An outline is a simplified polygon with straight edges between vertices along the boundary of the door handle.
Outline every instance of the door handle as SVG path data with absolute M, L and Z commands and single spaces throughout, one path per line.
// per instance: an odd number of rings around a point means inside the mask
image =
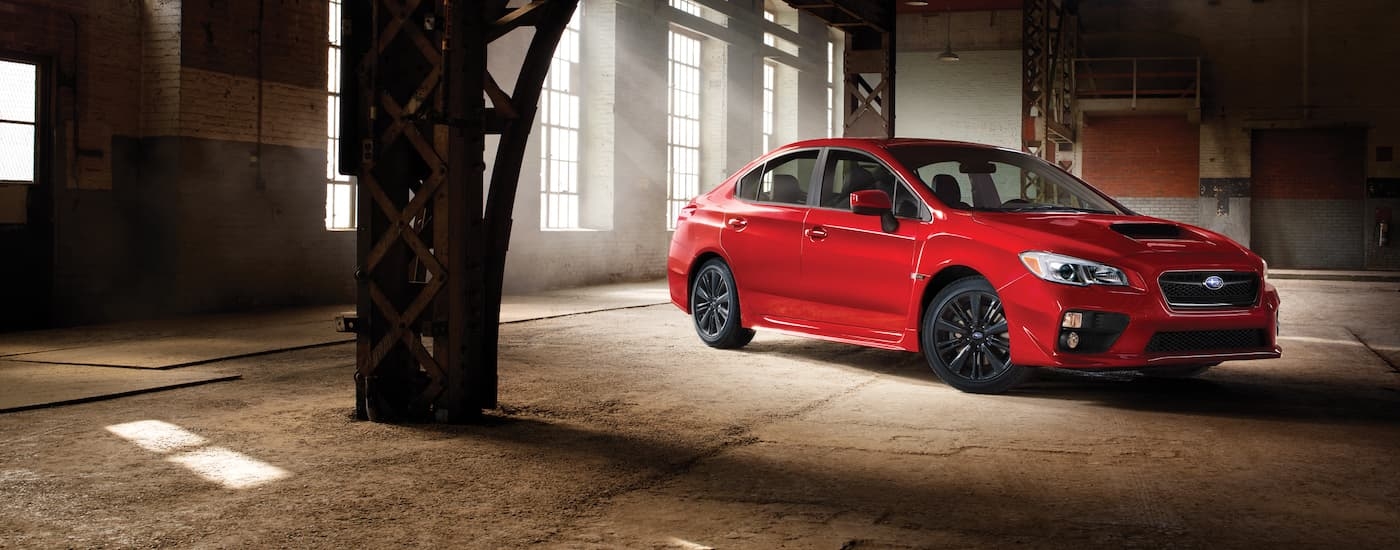
M 828 237 L 828 232 L 822 227 L 818 226 L 807 230 L 806 233 L 808 237 L 814 240 L 819 240 L 824 239 Z
M 748 224 L 747 220 L 739 217 L 730 218 L 727 223 L 732 228 L 736 230 L 741 230 L 745 228 Z

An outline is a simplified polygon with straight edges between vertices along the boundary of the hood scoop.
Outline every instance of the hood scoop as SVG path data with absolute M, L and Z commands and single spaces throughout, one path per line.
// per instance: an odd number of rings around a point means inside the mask
M 1111 229 L 1123 235 L 1136 240 L 1167 239 L 1181 239 L 1187 236 L 1179 226 L 1173 224 L 1153 223 L 1118 223 L 1109 225 Z

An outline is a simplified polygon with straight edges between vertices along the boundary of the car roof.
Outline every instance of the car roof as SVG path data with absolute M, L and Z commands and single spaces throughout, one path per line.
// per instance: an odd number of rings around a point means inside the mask
M 923 138 L 874 138 L 845 137 L 841 138 L 826 138 L 812 139 L 795 142 L 788 145 L 783 148 L 810 147 L 821 147 L 844 146 L 862 148 L 868 148 L 875 147 L 885 149 L 892 147 L 927 145 L 936 146 L 949 146 L 990 150 L 1010 150 L 1003 147 L 977 143 L 960 141 Z

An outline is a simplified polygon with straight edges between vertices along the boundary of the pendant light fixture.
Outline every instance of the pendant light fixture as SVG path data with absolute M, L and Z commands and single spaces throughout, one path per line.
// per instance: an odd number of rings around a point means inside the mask
M 947 18 L 946 25 L 947 30 L 946 35 L 946 43 L 945 50 L 938 55 L 938 60 L 946 62 L 954 62 L 959 61 L 960 57 L 951 50 L 951 30 L 952 18 L 950 6 L 945 5 L 945 14 Z

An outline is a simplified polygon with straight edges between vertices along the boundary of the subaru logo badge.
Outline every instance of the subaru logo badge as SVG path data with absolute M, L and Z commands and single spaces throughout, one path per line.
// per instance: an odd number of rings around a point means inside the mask
M 1224 280 L 1218 276 L 1213 275 L 1206 278 L 1203 282 L 1204 287 L 1210 290 L 1220 290 L 1225 284 Z

